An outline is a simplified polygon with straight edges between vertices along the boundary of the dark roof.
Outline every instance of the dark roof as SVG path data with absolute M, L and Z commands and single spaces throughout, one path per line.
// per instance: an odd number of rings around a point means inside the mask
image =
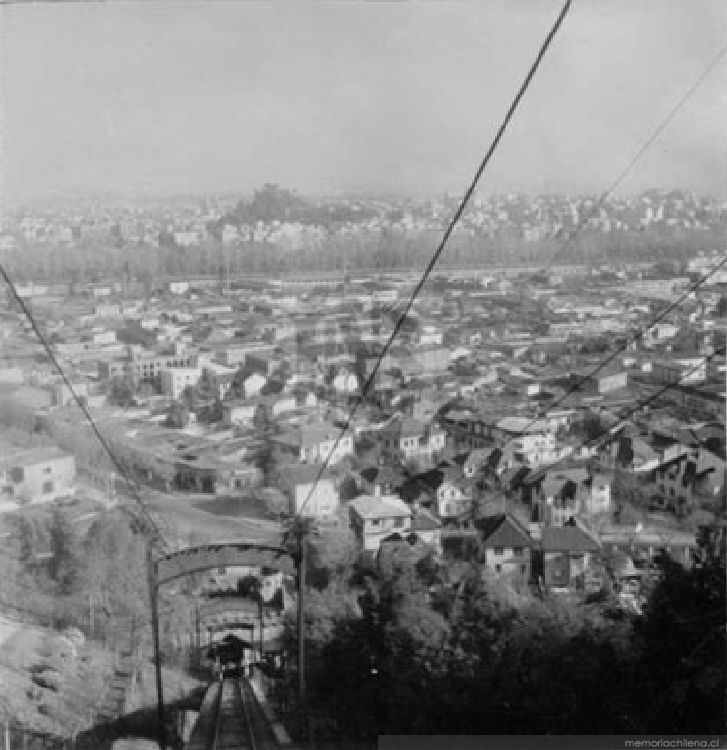
M 529 468 L 525 466 L 516 469 L 515 472 L 510 479 L 509 484 L 511 489 L 517 489 L 520 485 L 524 483 L 530 472 Z
M 460 469 L 464 468 L 470 456 L 470 452 L 466 452 L 453 455 L 449 462 L 460 467 Z
M 363 469 L 360 473 L 363 478 L 367 481 L 374 484 L 391 484 L 396 487 L 404 482 L 405 478 L 400 471 L 388 465 L 382 465 L 380 466 L 370 466 Z
M 431 493 L 419 482 L 417 478 L 412 478 L 403 482 L 398 488 L 398 493 L 403 500 L 410 502 L 416 500 L 422 496 L 424 496 L 425 502 L 429 502 L 431 499 Z
M 600 545 L 592 538 L 579 528 L 574 526 L 565 526 L 561 527 L 547 526 L 543 529 L 541 542 L 543 551 L 559 551 L 596 552 L 600 550 Z
M 413 479 L 418 485 L 430 491 L 436 491 L 441 485 L 445 478 L 445 473 L 440 469 L 432 469 L 415 476 Z
M 439 529 L 443 524 L 424 508 L 415 508 L 410 529 L 412 531 L 431 531 Z
M 527 530 L 512 516 L 508 514 L 499 514 L 494 516 L 489 516 L 475 520 L 475 525 L 481 534 L 483 545 L 487 548 L 504 547 L 502 548 L 528 547 L 532 546 L 532 540 Z

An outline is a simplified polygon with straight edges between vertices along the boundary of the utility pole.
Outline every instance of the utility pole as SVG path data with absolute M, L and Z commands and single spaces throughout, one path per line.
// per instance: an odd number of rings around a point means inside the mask
M 154 571 L 154 565 L 151 542 L 147 541 L 147 566 L 151 611 L 151 621 L 155 668 L 157 699 L 158 739 L 159 747 L 163 750 L 167 749 L 166 740 L 164 706 L 162 677 L 158 613 L 158 588 Z
M 258 603 L 259 625 L 259 658 L 261 666 L 263 662 L 263 650 L 264 646 L 263 629 L 263 603 L 262 594 L 260 590 L 258 592 Z
M 299 713 L 301 738 L 304 743 L 308 743 L 308 729 L 306 685 L 305 672 L 305 622 L 304 618 L 305 608 L 306 554 L 306 539 L 309 532 L 308 519 L 297 516 L 294 520 L 289 533 L 295 540 L 295 551 L 297 571 L 297 625 L 298 647 L 298 709 Z
M 304 616 L 304 598 L 306 567 L 305 536 L 305 530 L 300 526 L 296 531 L 298 543 L 298 605 L 297 614 L 298 646 L 298 667 L 299 699 L 300 705 L 304 707 L 306 694 L 305 673 L 305 639 Z

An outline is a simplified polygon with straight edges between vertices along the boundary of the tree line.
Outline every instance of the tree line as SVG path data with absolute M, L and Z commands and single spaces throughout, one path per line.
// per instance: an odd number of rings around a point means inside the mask
M 310 588 L 305 624 L 308 653 L 308 706 L 316 725 L 340 742 L 375 742 L 378 734 L 700 734 L 721 734 L 724 728 L 725 548 L 705 552 L 690 570 L 664 556 L 659 561 L 660 572 L 642 616 L 625 614 L 608 591 L 585 605 L 526 596 L 516 602 L 498 579 L 484 575 L 475 563 L 453 584 L 431 555 L 416 553 L 404 543 L 384 551 L 375 570 L 349 580 L 333 577 L 323 588 Z M 292 618 L 287 631 L 292 661 L 298 645 Z
M 4 264 L 15 280 L 59 280 L 71 284 L 103 279 L 144 284 L 150 287 L 167 277 L 217 276 L 221 279 L 251 273 L 293 273 L 297 271 L 418 268 L 424 265 L 441 239 L 441 230 L 406 231 L 391 227 L 346 234 L 331 231 L 320 241 L 297 248 L 286 247 L 284 243 L 258 239 L 226 244 L 213 237 L 191 247 L 176 246 L 172 238 L 156 248 L 122 241 L 108 242 L 82 240 L 73 245 L 50 246 L 22 242 L 17 249 L 6 251 Z M 723 229 L 710 227 L 691 229 L 648 227 L 640 230 L 605 233 L 590 229 L 584 230 L 571 242 L 548 240 L 528 242 L 513 228 L 483 234 L 455 231 L 441 266 L 481 268 L 518 265 L 548 265 L 554 257 L 557 264 L 622 263 L 673 260 L 682 262 L 700 252 L 710 253 L 723 245 Z

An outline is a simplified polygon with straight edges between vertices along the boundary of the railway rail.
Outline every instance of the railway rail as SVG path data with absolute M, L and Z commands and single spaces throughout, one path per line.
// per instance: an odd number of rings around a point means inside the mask
M 210 685 L 203 701 L 198 719 L 185 750 L 278 750 L 279 746 L 253 691 L 247 680 L 243 678 L 226 678 Z

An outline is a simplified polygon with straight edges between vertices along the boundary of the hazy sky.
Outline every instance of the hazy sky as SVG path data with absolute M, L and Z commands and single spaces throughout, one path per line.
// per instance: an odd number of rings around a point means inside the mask
M 192 2 L 2 5 L 3 192 L 11 203 L 78 188 L 159 193 L 245 191 L 268 180 L 305 192 L 376 191 L 428 193 L 464 190 L 561 4 L 550 0 L 490 0 L 439 2 L 343 2 Z M 607 186 L 727 41 L 726 0 L 576 0 L 480 187 L 483 192 L 600 191 Z M 682 186 L 706 193 L 727 194 L 727 57 L 723 59 L 625 181 L 621 192 Z

